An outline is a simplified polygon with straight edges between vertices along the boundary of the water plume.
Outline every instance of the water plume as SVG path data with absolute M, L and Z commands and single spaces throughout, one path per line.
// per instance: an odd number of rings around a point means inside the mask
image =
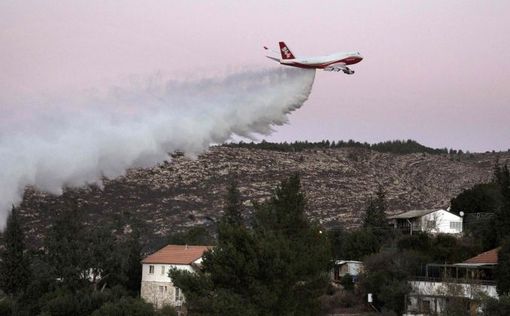
M 273 131 L 273 126 L 286 124 L 289 113 L 301 107 L 310 95 L 316 71 L 287 68 L 276 68 L 271 70 L 243 71 L 218 78 L 182 81 L 163 79 L 160 75 L 137 79 L 124 86 L 110 87 L 105 93 L 90 92 L 43 100 L 36 99 L 4 105 L 9 111 L 0 121 L 0 226 L 4 225 L 10 208 L 21 201 L 26 186 L 33 186 L 40 190 L 54 194 L 61 194 L 64 187 L 78 187 L 91 184 L 101 184 L 101 179 L 122 176 L 128 168 L 152 166 L 166 160 L 170 160 L 169 153 L 180 151 L 192 156 L 200 154 L 212 144 L 223 143 L 236 135 L 251 138 L 259 134 L 267 135 Z

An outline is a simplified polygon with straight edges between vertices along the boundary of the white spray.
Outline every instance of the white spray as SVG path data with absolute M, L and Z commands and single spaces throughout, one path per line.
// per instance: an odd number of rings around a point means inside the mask
M 0 120 L 0 228 L 4 225 L 11 206 L 20 202 L 26 186 L 30 185 L 52 194 L 61 194 L 64 187 L 77 187 L 89 184 L 99 184 L 103 177 L 114 178 L 124 174 L 129 167 L 148 167 L 169 159 L 168 152 L 182 151 L 190 155 L 196 155 L 207 149 L 210 144 L 224 142 L 234 135 L 252 137 L 256 134 L 270 134 L 274 125 L 281 125 L 287 122 L 287 114 L 303 105 L 311 92 L 316 71 L 287 68 L 278 68 L 272 70 L 246 71 L 220 78 L 190 81 L 163 80 L 158 77 L 146 78 L 123 88 L 116 87 L 99 97 L 97 93 L 45 101 L 27 115 L 28 104 L 18 105 L 17 110 L 11 110 L 9 117 Z

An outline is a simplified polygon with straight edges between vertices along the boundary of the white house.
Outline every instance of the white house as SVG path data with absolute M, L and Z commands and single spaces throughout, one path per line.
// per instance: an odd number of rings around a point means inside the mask
M 363 270 L 363 262 L 359 261 L 349 260 L 335 260 L 332 272 L 334 281 L 338 282 L 347 274 L 351 275 L 353 279 L 353 282 L 356 282 L 359 275 Z
M 389 224 L 396 229 L 399 229 L 403 232 L 411 234 L 418 231 L 433 233 L 460 234 L 463 230 L 463 224 L 462 217 L 443 209 L 437 210 L 415 210 L 409 211 L 388 217 Z
M 185 270 L 192 272 L 199 268 L 204 252 L 212 248 L 208 246 L 168 245 L 163 248 L 150 255 L 142 260 L 141 298 L 148 302 L 153 304 L 156 308 L 160 308 L 166 305 L 181 306 L 184 298 L 180 289 L 174 286 L 170 277 L 168 276 L 168 272 L 173 268 Z
M 462 301 L 469 315 L 479 315 L 480 309 L 480 300 L 482 296 L 486 296 L 498 298 L 498 294 L 496 290 L 495 274 L 498 258 L 498 248 L 480 254 L 461 263 L 451 265 L 443 264 L 427 264 L 425 276 L 416 277 L 408 282 L 412 289 L 410 294 L 406 297 L 406 315 L 434 315 L 441 314 L 450 300 L 455 299 Z

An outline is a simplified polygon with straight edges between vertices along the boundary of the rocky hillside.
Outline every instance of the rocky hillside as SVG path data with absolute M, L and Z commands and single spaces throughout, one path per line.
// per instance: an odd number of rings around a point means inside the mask
M 150 169 L 130 170 L 125 176 L 112 180 L 105 180 L 104 186 L 67 190 L 63 196 L 52 196 L 28 188 L 20 210 L 29 231 L 28 237 L 37 246 L 51 224 L 56 211 L 68 208 L 78 209 L 86 223 L 92 225 L 98 222 L 112 222 L 131 217 L 146 223 L 148 227 L 147 240 L 155 240 L 175 231 L 196 225 L 214 226 L 215 221 L 221 213 L 226 184 L 232 177 L 238 181 L 246 208 L 244 216 L 249 217 L 253 203 L 262 201 L 270 195 L 273 187 L 290 173 L 299 172 L 308 198 L 308 214 L 327 226 L 340 223 L 349 228 L 359 224 L 361 212 L 370 196 L 376 191 L 379 184 L 383 185 L 388 194 L 391 211 L 426 208 L 447 207 L 450 199 L 462 190 L 482 181 L 490 180 L 493 165 L 497 157 L 503 161 L 510 158 L 510 153 L 492 153 L 455 156 L 427 154 L 423 153 L 402 155 L 383 153 L 361 148 L 349 148 L 310 150 L 299 152 L 283 152 L 255 149 L 220 147 L 212 147 L 207 153 L 195 159 L 178 156 L 169 162 Z

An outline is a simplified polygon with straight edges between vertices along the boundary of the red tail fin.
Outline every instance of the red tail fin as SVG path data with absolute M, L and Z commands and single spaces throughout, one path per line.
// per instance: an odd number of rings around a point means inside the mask
M 295 57 L 293 54 L 284 42 L 279 42 L 280 49 L 281 53 L 282 59 L 295 59 Z

